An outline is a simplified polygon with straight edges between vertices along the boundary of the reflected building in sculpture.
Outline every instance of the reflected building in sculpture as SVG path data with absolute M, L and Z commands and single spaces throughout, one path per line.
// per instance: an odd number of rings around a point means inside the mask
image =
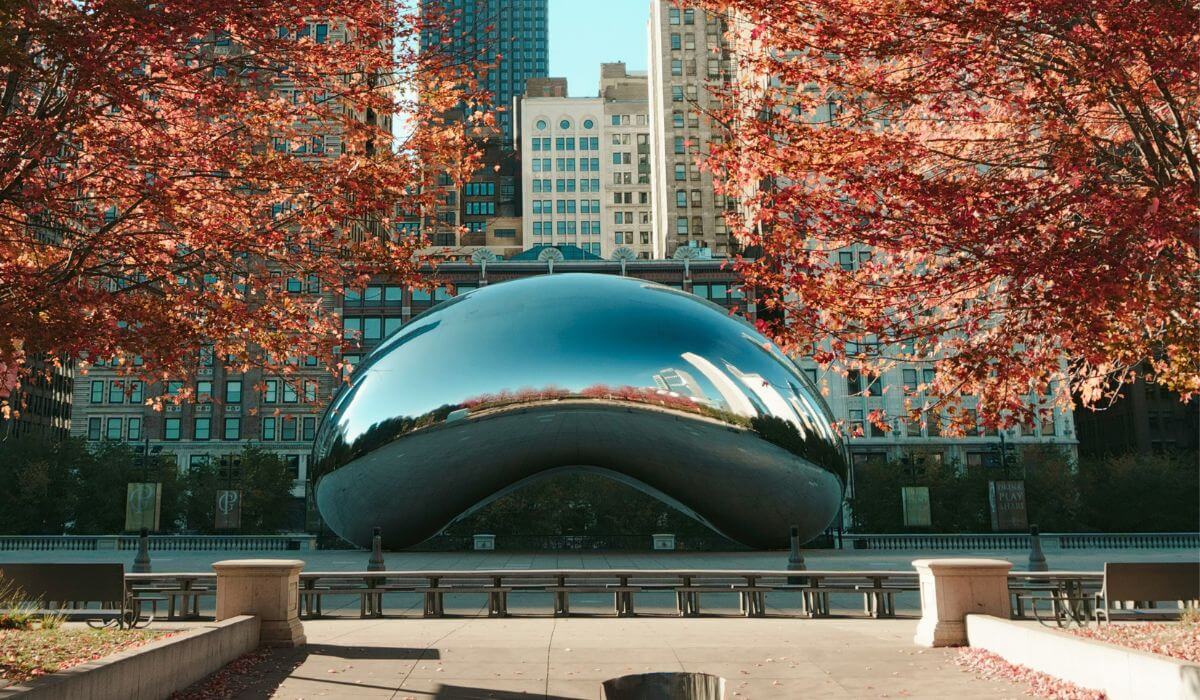
M 458 296 L 408 323 L 370 354 L 329 408 L 317 437 L 317 505 L 330 528 L 358 545 L 369 543 L 373 527 L 383 527 L 391 547 L 411 545 L 433 535 L 456 518 L 532 481 L 567 469 L 598 472 L 661 498 L 735 540 L 760 548 L 786 543 L 789 525 L 798 524 L 806 538 L 819 534 L 838 513 L 845 479 L 845 451 L 821 397 L 795 364 L 750 325 L 713 304 L 676 289 L 636 279 L 608 275 L 555 274 L 484 287 Z M 428 357 L 449 358 L 480 346 L 489 350 L 449 372 L 430 372 Z

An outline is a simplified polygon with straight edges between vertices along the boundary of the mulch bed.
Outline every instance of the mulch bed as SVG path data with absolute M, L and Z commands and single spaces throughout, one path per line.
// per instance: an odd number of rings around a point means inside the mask
M 1137 650 L 1153 653 L 1186 661 L 1200 663 L 1200 624 L 1192 622 L 1168 623 L 1142 622 L 1132 622 L 1100 625 L 1071 629 L 1072 633 L 1078 636 L 1114 644 Z
M 979 648 L 965 647 L 960 649 L 955 661 L 966 670 L 990 680 L 1003 680 L 1024 684 L 1028 687 L 1028 693 L 1036 697 L 1063 700 L 1104 700 L 1107 696 L 1101 691 L 1087 689 L 1026 667 L 1010 663 L 997 655 Z
M 270 697 L 272 691 L 280 685 L 303 661 L 305 654 L 304 649 L 275 649 L 261 648 L 238 658 L 219 671 L 183 690 L 173 694 L 170 700 L 198 700 Z
M 75 628 L 55 628 L 57 629 L 0 630 L 0 685 L 20 683 L 111 655 L 146 643 L 169 634 L 168 630 L 130 630 Z

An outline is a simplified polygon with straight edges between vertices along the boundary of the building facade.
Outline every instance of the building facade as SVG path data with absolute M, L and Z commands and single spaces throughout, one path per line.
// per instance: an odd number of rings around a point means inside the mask
M 610 226 L 613 251 L 624 248 L 640 260 L 664 257 L 662 238 L 656 235 L 652 223 L 649 106 L 648 101 L 648 79 L 646 74 L 628 72 L 624 63 L 606 63 L 601 65 L 600 94 L 604 108 L 603 160 L 610 168 L 609 176 L 604 182 L 606 211 L 603 221 Z
M 565 82 L 558 79 L 551 84 L 563 87 L 549 92 L 538 87 L 521 100 L 519 132 L 523 187 L 524 249 L 540 246 L 572 245 L 606 260 L 619 252 L 630 259 L 661 257 L 661 245 L 654 236 L 650 212 L 649 117 L 644 75 L 629 73 L 621 63 L 603 64 L 598 97 L 574 98 L 565 96 Z
M 74 389 L 74 364 L 70 362 L 55 364 L 39 356 L 31 360 L 31 374 L 23 380 L 21 385 L 4 399 L 11 410 L 9 417 L 0 416 L 0 441 L 32 436 L 53 439 L 66 437 L 71 431 L 71 413 Z
M 596 255 L 606 257 L 613 247 L 609 236 L 604 236 L 602 204 L 604 195 L 603 184 L 607 175 L 602 150 L 604 107 L 601 98 L 525 97 L 521 100 L 519 132 L 523 189 L 524 248 L 540 245 L 573 245 Z
M 679 246 L 702 248 L 702 256 L 724 258 L 736 253 L 736 244 L 730 237 L 723 213 L 735 205 L 725 197 L 714 193 L 712 174 L 698 168 L 698 161 L 718 136 L 704 115 L 717 106 L 717 96 L 713 91 L 727 82 L 730 74 L 730 49 L 725 39 L 726 24 L 724 19 L 697 9 L 681 7 L 671 0 L 651 0 L 649 25 L 649 102 L 651 123 L 650 138 L 653 224 L 655 232 L 664 242 L 664 254 L 670 257 Z
M 1078 426 L 1080 454 L 1090 456 L 1136 452 L 1142 453 L 1178 451 L 1196 451 L 1200 445 L 1200 398 L 1182 402 L 1178 394 L 1139 378 L 1122 389 L 1122 395 L 1109 406 L 1096 410 L 1080 407 L 1075 410 L 1075 419 Z
M 423 50 L 435 46 L 439 52 L 446 52 L 467 62 L 498 63 L 488 71 L 482 85 L 490 92 L 497 123 L 505 137 L 505 143 L 511 143 L 514 130 L 513 99 L 523 94 L 528 78 L 546 77 L 548 70 L 548 0 L 421 0 L 422 12 L 435 8 L 446 14 L 452 22 L 445 35 L 440 32 L 423 32 L 421 40 Z

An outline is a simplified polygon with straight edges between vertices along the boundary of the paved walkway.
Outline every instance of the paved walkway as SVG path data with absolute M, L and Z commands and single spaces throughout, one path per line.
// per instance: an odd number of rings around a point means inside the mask
M 728 698 L 1014 698 L 1024 696 L 1024 687 L 979 679 L 955 666 L 953 650 L 922 650 L 911 643 L 915 620 L 647 619 L 586 618 L 472 619 L 423 620 L 332 620 L 304 622 L 309 644 L 306 649 L 278 653 L 259 682 L 237 696 L 241 698 L 379 698 L 420 700 L 458 698 L 598 699 L 602 680 L 628 674 L 661 671 L 701 671 L 726 677 Z

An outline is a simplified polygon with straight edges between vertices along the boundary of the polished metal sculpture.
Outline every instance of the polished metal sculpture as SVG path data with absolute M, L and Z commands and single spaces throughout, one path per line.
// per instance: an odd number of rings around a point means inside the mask
M 761 548 L 786 545 L 793 523 L 805 542 L 826 528 L 839 510 L 845 477 L 845 451 L 828 409 L 815 387 L 773 343 L 726 309 L 681 290 L 638 279 L 599 274 L 553 274 L 490 285 L 458 296 L 411 320 L 366 358 L 326 411 L 316 442 L 316 502 L 325 521 L 340 537 L 368 547 L 374 527 L 383 527 L 389 548 L 412 545 L 437 533 L 451 522 L 536 479 L 565 470 L 595 471 L 632 485 L 683 510 L 735 541 Z

